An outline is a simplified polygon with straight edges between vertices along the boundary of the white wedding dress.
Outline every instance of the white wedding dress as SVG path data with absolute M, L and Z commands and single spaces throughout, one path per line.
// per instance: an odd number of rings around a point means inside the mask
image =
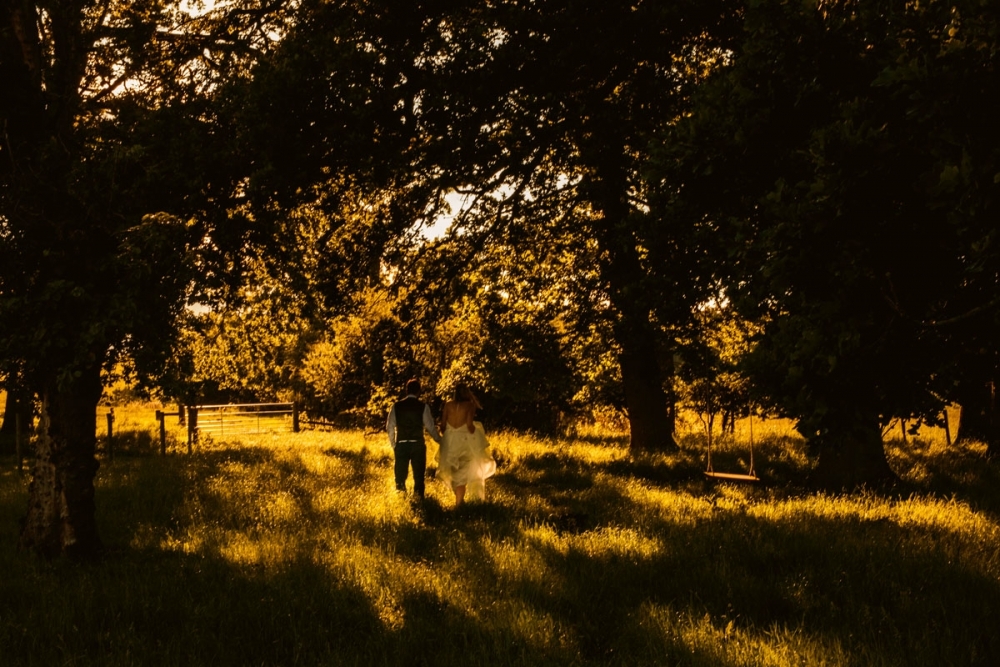
M 436 476 L 453 487 L 466 485 L 466 500 L 485 499 L 485 480 L 496 472 L 496 463 L 487 450 L 489 446 L 481 422 L 474 422 L 475 433 L 470 433 L 465 425 L 456 428 L 446 423 L 441 445 L 438 454 L 438 469 Z

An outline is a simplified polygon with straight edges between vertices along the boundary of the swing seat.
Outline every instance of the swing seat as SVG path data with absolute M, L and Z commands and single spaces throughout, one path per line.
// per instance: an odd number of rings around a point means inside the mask
M 760 481 L 759 477 L 753 474 L 724 473 L 711 471 L 704 471 L 705 476 L 714 479 L 737 481 Z
M 750 424 L 750 445 L 749 449 L 750 455 L 749 468 L 747 473 L 733 473 L 715 472 L 712 463 L 712 451 L 711 420 L 708 421 L 707 454 L 705 476 L 711 479 L 733 481 L 757 482 L 761 479 L 755 475 L 754 456 L 753 421 L 753 413 L 749 414 Z

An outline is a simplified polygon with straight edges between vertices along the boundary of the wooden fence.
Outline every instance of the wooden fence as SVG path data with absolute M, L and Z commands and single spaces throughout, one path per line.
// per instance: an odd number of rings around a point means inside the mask
M 229 436 L 251 434 L 287 432 L 299 432 L 299 412 L 295 403 L 257 403 L 255 404 L 234 404 L 187 406 L 187 417 L 188 448 L 190 453 L 193 445 L 197 443 L 201 434 L 205 434 L 217 439 Z M 162 417 L 158 415 L 163 433 Z

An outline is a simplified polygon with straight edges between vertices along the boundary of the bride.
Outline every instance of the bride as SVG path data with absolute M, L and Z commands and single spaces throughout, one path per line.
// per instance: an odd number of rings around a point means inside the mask
M 488 445 L 482 424 L 474 420 L 476 411 L 482 407 L 469 388 L 461 383 L 455 389 L 453 398 L 444 405 L 442 417 L 444 429 L 442 443 L 440 447 L 437 477 L 450 484 L 455 494 L 457 508 L 467 499 L 485 499 L 485 479 L 495 474 L 496 464 L 487 451 Z

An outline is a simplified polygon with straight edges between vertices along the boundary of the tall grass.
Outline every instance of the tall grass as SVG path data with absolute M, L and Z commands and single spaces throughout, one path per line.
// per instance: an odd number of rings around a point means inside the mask
M 1000 664 L 1000 573 L 997 469 L 981 461 L 981 450 L 947 448 L 932 438 L 889 442 L 890 458 L 905 483 L 892 494 L 821 495 L 796 484 L 811 464 L 801 442 L 779 421 L 755 423 L 755 466 L 765 481 L 754 486 L 710 483 L 703 477 L 704 439 L 694 427 L 682 434 L 679 454 L 631 456 L 622 437 L 593 431 L 558 440 L 499 433 L 490 438 L 501 469 L 488 483 L 488 501 L 455 510 L 450 490 L 429 479 L 427 500 L 418 505 L 393 492 L 390 451 L 383 437 L 347 432 L 260 435 L 237 442 L 203 443 L 188 457 L 181 430 L 172 425 L 169 455 L 159 456 L 151 408 L 146 418 L 119 410 L 114 461 L 105 460 L 98 474 L 98 516 L 108 555 L 98 563 L 42 562 L 15 550 L 18 517 L 25 512 L 27 479 L 9 458 L 0 461 L 0 665 L 744 665 L 919 666 Z M 717 466 L 745 467 L 750 447 L 740 424 L 735 437 L 719 438 Z

